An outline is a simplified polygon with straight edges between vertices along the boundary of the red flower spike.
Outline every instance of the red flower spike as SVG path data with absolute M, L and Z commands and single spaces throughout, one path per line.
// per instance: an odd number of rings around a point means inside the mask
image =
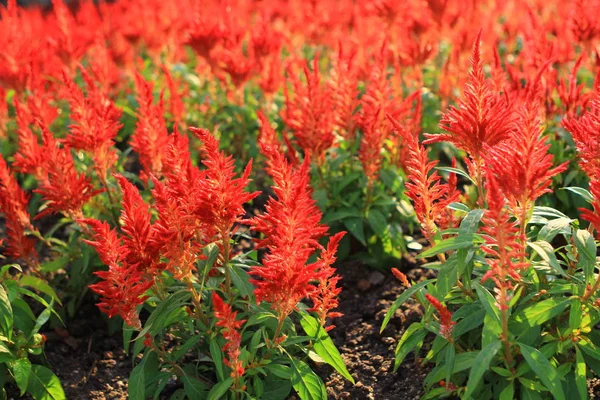
M 600 133 L 600 85 L 597 85 L 594 95 L 590 103 L 590 107 L 584 115 L 578 118 L 566 116 L 563 120 L 563 125 L 571 134 L 575 143 L 580 161 L 579 163 L 582 170 L 587 174 L 590 179 L 589 189 L 594 198 L 592 204 L 593 210 L 581 209 L 582 217 L 586 220 L 591 223 L 596 230 L 598 238 L 600 235 Z
M 274 181 L 275 196 L 268 201 L 265 214 L 259 216 L 250 221 L 253 230 L 263 234 L 266 238 L 257 242 L 260 247 L 267 247 L 269 253 L 265 256 L 263 265 L 254 267 L 251 274 L 256 278 L 251 281 L 255 286 L 255 294 L 258 302 L 267 301 L 279 315 L 281 321 L 292 312 L 303 297 L 310 297 L 317 288 L 311 283 L 327 277 L 328 271 L 318 271 L 319 263 L 307 264 L 308 260 L 315 251 L 322 249 L 317 240 L 327 233 L 327 227 L 320 224 L 321 214 L 312 198 L 309 183 L 309 158 L 296 170 L 286 161 L 281 153 L 273 151 L 267 154 L 268 160 L 267 169 Z
M 6 226 L 7 246 L 6 254 L 16 259 L 31 259 L 37 262 L 37 253 L 34 247 L 35 242 L 32 238 L 26 237 L 25 230 L 34 230 L 27 209 L 29 198 L 19 185 L 2 156 L 0 154 L 0 213 L 4 214 L 5 222 Z
M 159 178 L 162 176 L 164 154 L 169 142 L 169 137 L 164 117 L 164 104 L 162 92 L 158 103 L 154 105 L 153 89 L 153 85 L 147 81 L 140 75 L 136 73 L 136 79 L 137 98 L 139 106 L 137 113 L 137 120 L 136 127 L 131 139 L 131 147 L 139 156 L 143 169 L 140 176 L 144 181 L 148 179 L 149 174 L 152 174 Z
M 409 288 L 412 286 L 408 280 L 407 276 L 396 268 L 392 268 L 391 271 L 396 278 L 407 288 Z
M 425 297 L 429 302 L 437 311 L 439 315 L 440 319 L 440 335 L 448 340 L 451 338 L 453 326 L 457 323 L 452 320 L 452 314 L 440 301 L 430 294 L 426 294 Z
M 125 257 L 127 263 L 131 266 L 149 275 L 153 275 L 153 271 L 156 267 L 157 251 L 153 244 L 155 243 L 154 231 L 151 222 L 151 216 L 149 207 L 143 200 L 136 187 L 121 175 L 115 175 L 123 193 L 121 217 L 122 227 L 122 231 L 126 235 L 123 239 L 124 246 L 127 250 Z
M 406 166 L 409 182 L 406 183 L 407 195 L 413 201 L 416 215 L 421 225 L 425 237 L 433 244 L 439 228 L 448 223 L 447 207 L 450 203 L 458 200 L 459 193 L 455 188 L 441 182 L 441 178 L 435 169 L 438 161 L 429 161 L 426 149 L 418 143 L 418 135 L 407 130 L 394 119 L 387 115 L 393 127 L 402 138 L 410 155 L 406 162 Z
M 312 72 L 308 69 L 308 65 L 304 64 L 304 75 L 306 79 L 305 86 L 300 80 L 299 75 L 290 69 L 289 73 L 293 89 L 291 92 L 286 86 L 285 94 L 286 98 L 286 107 L 282 116 L 285 123 L 292 131 L 300 147 L 320 164 L 324 161 L 325 152 L 333 146 L 335 138 L 334 133 L 335 124 L 333 111 L 333 94 L 330 88 L 322 84 L 318 64 L 318 55 L 314 56 Z
M 105 180 L 109 171 L 118 159 L 114 146 L 114 141 L 121 126 L 119 122 L 121 113 L 103 91 L 93 81 L 84 68 L 80 67 L 80 71 L 88 89 L 87 97 L 83 92 L 68 76 L 63 70 L 63 81 L 67 89 L 66 92 L 70 107 L 72 123 L 69 127 L 70 131 L 64 143 L 71 148 L 83 150 L 91 154 L 100 180 Z
M 141 329 L 141 323 L 135 307 L 144 303 L 146 298 L 145 293 L 153 284 L 153 279 L 145 278 L 143 273 L 136 268 L 128 265 L 125 259 L 128 251 L 115 231 L 111 229 L 108 223 L 90 219 L 84 219 L 79 221 L 88 225 L 94 230 L 93 241 L 86 241 L 86 243 L 95 248 L 104 264 L 108 265 L 108 270 L 94 273 L 102 279 L 99 283 L 88 286 L 101 297 L 98 307 L 110 317 L 120 315 L 127 324 L 136 329 Z
M 340 232 L 331 237 L 326 249 L 322 252 L 319 259 L 316 263 L 317 271 L 323 275 L 319 277 L 316 290 L 310 297 L 313 302 L 313 307 L 308 311 L 313 311 L 317 313 L 321 325 L 325 326 L 327 318 L 337 318 L 344 315 L 338 312 L 332 312 L 332 310 L 338 307 L 338 297 L 341 291 L 337 284 L 341 278 L 336 274 L 336 269 L 331 267 L 337 259 L 335 255 L 338 248 L 339 242 L 347 232 Z M 334 328 L 334 324 L 324 328 L 328 331 Z
M 43 147 L 46 157 L 46 161 L 44 164 L 48 170 L 48 178 L 46 182 L 41 182 L 39 188 L 34 191 L 40 193 L 47 202 L 47 208 L 35 217 L 39 218 L 51 213 L 63 213 L 71 218 L 75 220 L 83 218 L 82 208 L 88 201 L 103 190 L 94 190 L 90 180 L 84 175 L 77 172 L 69 147 L 59 148 L 55 139 L 47 127 L 40 123 L 40 127 L 43 135 Z
M 182 92 L 177 88 L 183 87 L 183 81 L 181 80 L 175 81 L 167 66 L 162 63 L 161 68 L 162 72 L 163 71 L 167 84 L 169 91 L 169 101 L 171 118 L 175 125 L 178 125 L 182 120 L 184 116 L 185 111 L 184 104 L 182 98 Z
M 205 158 L 201 161 L 206 167 L 206 179 L 205 184 L 206 198 L 215 228 L 221 235 L 223 240 L 226 234 L 227 238 L 234 224 L 240 222 L 245 212 L 243 205 L 257 196 L 258 192 L 249 193 L 244 191 L 250 182 L 249 176 L 252 166 L 252 160 L 248 163 L 241 177 L 235 178 L 235 167 L 233 158 L 219 151 L 219 142 L 208 130 L 194 127 L 189 129 L 203 142 L 203 151 Z
M 223 336 L 227 341 L 222 350 L 226 353 L 228 358 L 224 359 L 224 364 L 231 369 L 231 377 L 236 381 L 241 378 L 244 373 L 243 363 L 240 359 L 241 353 L 240 347 L 242 338 L 239 331 L 245 320 L 236 320 L 237 312 L 232 311 L 231 305 L 227 304 L 213 291 L 212 294 L 212 299 L 215 317 L 217 320 L 216 326 L 223 328 L 222 332 Z
M 464 99 L 460 103 L 458 108 L 452 106 L 444 113 L 440 122 L 440 128 L 449 133 L 435 134 L 426 134 L 427 139 L 424 144 L 447 141 L 459 149 L 467 152 L 470 158 L 471 164 L 469 168 L 472 175 L 477 179 L 481 178 L 481 168 L 482 156 L 487 146 L 492 147 L 511 136 L 513 127 L 513 112 L 505 98 L 494 92 L 492 83 L 484 75 L 480 49 L 481 32 L 480 32 L 473 47 L 473 53 L 471 62 L 472 68 L 463 95 Z
M 26 173 L 33 175 L 39 183 L 47 182 L 48 172 L 46 167 L 47 159 L 47 152 L 44 147 L 39 142 L 38 137 L 28 126 L 34 123 L 34 118 L 29 112 L 27 108 L 22 106 L 20 102 L 15 97 L 14 104 L 16 113 L 18 142 L 18 150 L 14 157 L 15 161 L 13 165 L 19 172 Z
M 491 257 L 486 259 L 491 268 L 482 278 L 482 282 L 492 278 L 497 288 L 502 289 L 497 296 L 498 304 L 500 308 L 508 307 L 508 300 L 506 290 L 512 288 L 512 281 L 520 281 L 520 269 L 528 267 L 527 263 L 522 263 L 518 260 L 525 256 L 522 240 L 517 222 L 513 221 L 510 214 L 505 208 L 506 198 L 500 189 L 496 179 L 491 172 L 486 171 L 486 193 L 488 208 L 482 219 L 485 243 L 480 248 Z

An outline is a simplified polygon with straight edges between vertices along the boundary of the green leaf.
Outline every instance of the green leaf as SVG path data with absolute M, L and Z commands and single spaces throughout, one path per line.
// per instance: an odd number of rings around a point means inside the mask
M 272 380 L 267 382 L 267 387 L 261 398 L 261 399 L 266 400 L 283 400 L 287 398 L 291 390 L 291 384 L 289 380 Z
M 27 390 L 30 375 L 32 367 L 31 362 L 26 358 L 21 358 L 9 364 L 14 378 L 16 383 L 20 390 L 20 395 L 23 396 Z
M 544 217 L 565 218 L 567 218 L 567 216 L 561 212 L 553 208 L 549 207 L 539 206 L 535 206 L 533 210 L 533 216 Z
M 185 393 L 189 399 L 198 400 L 202 400 L 207 398 L 208 393 L 208 389 L 207 385 L 198 379 L 190 376 L 186 374 L 182 374 L 179 378 L 182 382 L 184 386 Z
M 499 339 L 489 344 L 479 352 L 471 368 L 465 392 L 463 398 L 468 399 L 471 397 L 484 375 L 488 370 L 492 360 L 503 344 Z
M 490 315 L 499 325 L 501 322 L 500 315 L 500 311 L 496 305 L 496 301 L 492 294 L 484 287 L 478 282 L 473 282 L 473 286 L 487 314 Z
M 519 343 L 520 350 L 527 363 L 539 378 L 544 385 L 548 388 L 557 400 L 564 400 L 565 398 L 559 376 L 555 368 L 540 351 L 532 347 Z
M 420 254 L 419 258 L 429 258 L 441 253 L 445 253 L 449 251 L 454 250 L 473 247 L 477 243 L 482 243 L 483 241 L 479 235 L 475 234 L 461 234 L 440 241 L 434 246 L 430 248 L 424 252 Z
M 15 356 L 12 353 L 8 347 L 4 342 L 0 341 L 0 365 L 9 361 L 13 360 Z
M 585 361 L 583 356 L 581 352 L 577 346 L 575 346 L 576 356 L 576 360 L 574 374 L 575 372 L 575 379 L 577 390 L 579 394 L 580 399 L 588 399 L 587 382 L 587 374 Z
M 128 383 L 128 400 L 146 400 L 147 396 L 145 394 L 145 376 L 144 369 L 147 358 L 147 355 L 145 355 L 141 362 L 133 369 L 130 375 Z
M 13 313 L 11 305 L 9 301 L 8 296 L 3 286 L 0 284 L 0 332 L 5 336 L 10 339 L 12 338 L 13 324 Z
M 591 204 L 594 200 L 594 196 L 587 190 L 583 188 L 579 187 L 564 187 L 563 190 L 567 190 L 572 192 L 580 196 L 586 201 Z
M 265 369 L 270 371 L 271 372 L 276 376 L 280 378 L 288 380 L 291 379 L 292 373 L 292 369 L 286 365 L 278 364 L 271 363 L 264 366 Z
M 445 378 L 446 382 L 451 382 L 452 374 L 454 369 L 454 365 L 456 353 L 456 350 L 453 344 L 451 344 L 447 346 L 444 360 L 445 362 L 446 375 Z
M 234 381 L 231 377 L 227 379 L 219 382 L 212 387 L 208 395 L 208 400 L 218 400 L 222 398 L 232 385 Z M 192 399 L 198 398 L 196 397 L 189 397 Z
M 463 234 L 473 234 L 477 232 L 479 228 L 480 221 L 484 214 L 484 210 L 480 209 L 474 209 L 476 210 L 469 211 L 467 215 L 463 219 L 460 224 L 459 231 Z
M 42 327 L 49 319 L 51 315 L 52 311 L 52 300 L 48 308 L 47 308 L 39 315 L 37 319 L 34 327 L 30 332 L 28 336 L 30 338 L 34 337 L 32 336 L 36 334 L 37 334 Z
M 291 382 L 293 387 L 297 393 L 301 400 L 327 400 L 326 388 L 319 376 L 316 375 L 307 364 L 300 360 L 290 357 L 292 373 Z
M 540 325 L 563 312 L 570 302 L 570 299 L 550 298 L 531 305 L 520 311 L 514 315 L 514 322 L 520 326 L 526 325 L 524 326 L 532 327 Z
M 399 341 L 395 351 L 395 356 L 394 371 L 395 373 L 404 359 L 409 353 L 422 344 L 424 339 L 428 332 L 421 323 L 415 322 L 408 327 Z
M 48 295 L 52 299 L 58 303 L 62 305 L 59 298 L 53 289 L 45 282 L 43 280 L 32 275 L 25 275 L 20 279 L 19 284 L 22 286 L 28 286 L 38 291 Z
M 27 390 L 35 400 L 64 400 L 66 399 L 64 391 L 59 380 L 52 371 L 45 367 L 40 365 L 32 365 L 27 386 Z
M 343 220 L 344 225 L 349 232 L 365 246 L 366 246 L 366 241 L 364 233 L 364 227 L 362 218 L 349 218 Z
M 390 307 L 387 312 L 384 318 L 380 332 L 381 333 L 385 328 L 394 314 L 396 310 L 414 294 L 421 289 L 433 281 L 434 280 L 426 280 L 413 285 L 405 290 L 394 302 Z
M 576 330 L 581 328 L 582 318 L 582 306 L 581 301 L 577 298 L 573 298 L 571 301 L 569 319 L 569 329 Z
M 446 172 L 453 173 L 457 175 L 459 175 L 469 180 L 473 183 L 475 183 L 471 177 L 464 171 L 460 169 L 451 167 L 435 167 L 435 169 Z
M 510 382 L 502 391 L 500 394 L 499 400 L 511 400 L 515 399 L 514 394 L 515 391 L 514 382 Z
M 220 347 L 216 338 L 211 340 L 209 345 L 211 357 L 215 366 L 217 374 L 218 380 L 221 381 L 225 379 L 224 367 L 223 362 L 223 355 Z
M 452 332 L 452 338 L 458 338 L 462 335 L 478 327 L 483 324 L 484 318 L 486 314 L 485 310 L 482 308 L 474 311 L 467 316 L 461 320 L 453 327 Z
M 595 280 L 594 272 L 596 261 L 596 245 L 593 236 L 586 230 L 577 230 L 573 236 L 576 247 L 580 255 L 580 260 L 583 265 L 583 269 L 587 283 L 590 284 Z
M 550 221 L 545 225 L 541 229 L 538 234 L 537 239 L 539 241 L 551 242 L 558 234 L 562 232 L 567 233 L 570 231 L 570 225 L 573 220 L 568 218 L 561 217 Z
M 314 351 L 328 364 L 332 366 L 335 370 L 351 382 L 355 383 L 353 378 L 350 374 L 337 348 L 325 330 L 319 323 L 317 319 L 305 312 L 299 312 L 301 317 L 300 322 L 305 332 L 314 339 L 313 346 Z
M 386 219 L 384 215 L 380 211 L 376 209 L 370 209 L 367 217 L 369 224 L 377 236 L 381 237 L 385 236 L 387 229 L 388 224 Z
M 458 202 L 451 202 L 447 207 L 452 210 L 457 211 L 459 211 L 467 213 L 470 211 L 470 208 L 466 205 L 462 203 Z
M 231 275 L 231 279 L 233 284 L 238 290 L 241 296 L 245 298 L 252 298 L 254 289 L 252 285 L 249 281 L 250 277 L 246 271 L 242 268 L 234 264 L 233 262 L 226 267 L 230 269 Z
M 555 273 L 562 276 L 567 277 L 567 275 L 562 268 L 559 263 L 554 252 L 554 250 L 550 243 L 543 241 L 538 241 L 534 242 L 526 242 L 550 267 Z

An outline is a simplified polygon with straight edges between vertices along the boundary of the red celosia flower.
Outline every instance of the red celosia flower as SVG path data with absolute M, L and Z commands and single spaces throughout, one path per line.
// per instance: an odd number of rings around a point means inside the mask
M 353 141 L 356 127 L 356 121 L 354 114 L 359 105 L 358 72 L 354 59 L 356 52 L 344 52 L 341 42 L 337 56 L 334 60 L 328 84 L 334 97 L 334 120 L 340 134 L 348 140 Z
M 408 131 L 395 120 L 389 117 L 394 128 L 403 139 L 410 155 L 406 163 L 409 182 L 406 183 L 407 195 L 413 201 L 416 215 L 421 225 L 424 235 L 431 243 L 435 243 L 435 236 L 442 222 L 447 221 L 446 214 L 446 207 L 452 202 L 457 201 L 459 194 L 457 190 L 448 184 L 441 183 L 441 178 L 434 168 L 438 161 L 429 161 L 426 149 L 418 143 L 418 135 Z
M 95 220 L 88 219 L 79 221 L 92 227 L 94 234 L 94 240 L 85 242 L 96 249 L 103 263 L 108 266 L 108 271 L 94 272 L 102 279 L 99 283 L 90 285 L 90 288 L 102 297 L 98 307 L 110 317 L 120 315 L 128 325 L 137 329 L 141 329 L 141 323 L 135 308 L 146 300 L 144 294 L 152 285 L 154 281 L 145 277 L 142 270 L 128 264 L 125 260 L 128 250 L 119 237 L 115 230 L 111 230 L 108 223 Z
M 202 248 L 204 244 L 211 240 L 215 233 L 211 213 L 204 182 L 205 174 L 197 168 L 192 165 L 187 137 L 176 132 L 170 136 L 171 142 L 166 150 L 164 163 L 165 178 L 162 182 L 153 177 L 154 187 L 152 192 L 155 202 L 155 207 L 158 212 L 158 218 L 154 225 L 155 232 L 154 236 L 155 244 L 165 262 L 165 268 L 173 273 L 177 279 L 186 279 L 195 269 L 195 263 L 202 255 Z
M 80 68 L 81 75 L 87 86 L 87 96 L 63 71 L 63 81 L 66 86 L 66 93 L 70 107 L 72 123 L 69 127 L 69 134 L 65 140 L 65 144 L 72 148 L 86 151 L 91 154 L 99 178 L 104 182 L 109 171 L 114 165 L 118 158 L 114 147 L 114 141 L 121 126 L 119 122 L 121 112 L 101 89 L 95 84 L 85 69 Z
M 47 202 L 45 207 L 48 207 L 35 217 L 40 218 L 45 215 L 51 213 L 63 213 L 75 220 L 83 217 L 82 207 L 94 196 L 102 190 L 94 190 L 90 180 L 83 174 L 78 173 L 74 164 L 70 149 L 66 147 L 59 148 L 51 132 L 44 125 L 40 125 L 43 136 L 43 148 L 45 159 L 44 165 L 47 169 L 47 180 L 40 183 L 40 187 L 34 191 L 40 193 Z
M 452 321 L 452 314 L 440 301 L 430 294 L 426 294 L 425 296 L 429 302 L 437 311 L 439 315 L 440 319 L 440 335 L 446 339 L 450 339 L 452 334 L 452 330 L 456 322 Z
M 309 70 L 308 66 L 304 64 L 304 75 L 306 79 L 306 85 L 301 82 L 299 75 L 290 69 L 289 73 L 293 90 L 286 89 L 286 108 L 282 117 L 287 126 L 291 129 L 300 147 L 320 164 L 324 161 L 325 152 L 335 143 L 334 129 L 335 123 L 333 113 L 333 94 L 330 88 L 322 84 L 318 65 L 318 54 L 313 61 L 313 71 Z
M 251 281 L 255 286 L 255 294 L 258 302 L 267 301 L 278 314 L 280 323 L 294 310 L 301 298 L 317 296 L 317 303 L 325 307 L 322 311 L 334 305 L 334 296 L 323 293 L 328 290 L 338 291 L 335 285 L 337 280 L 324 265 L 332 262 L 333 252 L 339 237 L 332 241 L 330 249 L 322 254 L 321 260 L 311 264 L 306 263 L 316 250 L 323 250 L 317 240 L 327 233 L 327 227 L 319 223 L 321 214 L 312 198 L 309 183 L 309 158 L 296 170 L 286 161 L 284 156 L 275 148 L 262 148 L 268 159 L 267 169 L 274 181 L 274 190 L 276 198 L 269 199 L 266 208 L 266 213 L 251 220 L 252 229 L 264 234 L 265 238 L 258 242 L 259 246 L 267 247 L 269 252 L 264 258 L 263 265 L 253 268 L 252 275 L 257 278 Z M 331 281 L 318 288 L 312 283 L 324 280 Z M 327 304 L 318 302 L 326 299 Z
M 167 129 L 164 118 L 164 110 L 163 97 L 162 92 L 158 103 L 154 105 L 153 89 L 153 85 L 147 81 L 140 75 L 136 73 L 136 80 L 137 98 L 139 106 L 137 113 L 137 120 L 136 127 L 131 139 L 131 146 L 138 155 L 143 169 L 140 175 L 143 180 L 147 180 L 149 173 L 161 178 L 162 173 L 164 153 L 169 141 Z
M 126 235 L 123 239 L 123 244 L 127 251 L 124 255 L 124 258 L 129 265 L 147 273 L 151 275 L 154 268 L 156 268 L 155 261 L 157 256 L 157 252 L 155 246 L 155 232 L 151 223 L 151 216 L 149 207 L 143 200 L 138 190 L 134 185 L 121 175 L 115 175 L 123 193 L 121 217 L 122 231 Z
M 175 81 L 167 66 L 162 63 L 161 68 L 164 74 L 167 84 L 169 91 L 169 96 L 170 112 L 172 120 L 175 125 L 179 124 L 183 118 L 185 110 L 184 105 L 182 98 L 182 93 L 181 89 L 183 86 L 183 81 L 179 80 Z
M 377 179 L 382 163 L 382 158 L 381 154 L 385 141 L 388 137 L 391 131 L 391 126 L 386 118 L 386 114 L 396 115 L 392 108 L 393 92 L 386 73 L 387 65 L 385 55 L 385 42 L 372 67 L 366 91 L 360 100 L 361 109 L 357 118 L 362 134 L 362 138 L 359 153 L 359 158 L 363 166 L 364 171 L 370 186 Z
M 440 134 L 427 134 L 428 139 L 423 144 L 445 141 L 450 142 L 458 148 L 467 152 L 470 158 L 469 170 L 478 182 L 481 178 L 482 157 L 487 145 L 491 147 L 510 137 L 513 128 L 512 119 L 512 109 L 503 97 L 493 91 L 493 85 L 484 75 L 480 47 L 480 32 L 473 48 L 473 54 L 471 62 L 472 68 L 463 94 L 464 98 L 458 108 L 451 106 L 442 117 L 440 124 L 440 128 L 448 132 Z
M 408 280 L 407 276 L 396 268 L 392 268 L 391 271 L 394 275 L 406 288 L 410 288 L 412 286 Z
M 236 320 L 237 312 L 233 312 L 231 305 L 227 304 L 213 291 L 212 296 L 215 318 L 217 319 L 216 326 L 223 328 L 222 332 L 223 336 L 226 340 L 226 344 L 223 346 L 223 350 L 228 356 L 223 360 L 224 364 L 231 369 L 231 377 L 236 381 L 240 379 L 244 373 L 243 363 L 240 359 L 241 353 L 241 335 L 239 331 L 245 320 Z
M 528 265 L 520 261 L 525 255 L 523 245 L 524 245 L 517 222 L 513 221 L 510 214 L 504 207 L 506 198 L 501 191 L 494 175 L 489 170 L 486 174 L 486 198 L 488 207 L 482 219 L 485 243 L 480 248 L 492 258 L 487 258 L 490 269 L 482 278 L 482 282 L 488 279 L 492 279 L 499 290 L 497 298 L 499 307 L 505 310 L 508 306 L 507 290 L 512 288 L 511 280 L 520 281 L 519 270 Z
M 287 149 L 284 149 L 277 137 L 277 133 L 272 127 L 266 115 L 261 110 L 257 110 L 257 115 L 260 121 L 260 132 L 258 142 L 261 149 L 268 148 L 273 148 L 285 154 L 293 166 L 300 164 L 295 150 L 289 141 L 290 140 L 286 140 Z
M 6 97 L 6 91 L 0 86 L 0 139 L 6 138 L 7 132 L 7 128 L 6 124 L 8 121 L 8 105 Z
M 18 143 L 18 150 L 14 157 L 15 159 L 14 167 L 21 172 L 31 174 L 40 182 L 46 181 L 48 172 L 45 167 L 47 156 L 43 146 L 39 144 L 37 135 L 31 130 L 29 126 L 33 121 L 33 117 L 27 113 L 26 109 L 24 109 L 16 98 L 14 102 L 16 112 Z
M 586 173 L 590 179 L 590 183 L 589 188 L 594 198 L 592 204 L 594 210 L 581 209 L 583 218 L 592 224 L 600 236 L 600 86 L 598 86 L 590 103 L 590 108 L 581 118 L 567 117 L 563 118 L 563 124 L 571 134 L 575 142 L 580 160 L 580 167 Z
M 552 182 L 552 177 L 566 169 L 567 162 L 552 169 L 553 156 L 548 152 L 550 145 L 543 136 L 543 129 L 539 107 L 541 95 L 539 91 L 539 74 L 529 87 L 529 94 L 518 112 L 515 127 L 510 138 L 494 147 L 490 148 L 484 158 L 497 183 L 508 202 L 514 214 L 519 218 L 522 227 L 527 223 L 525 219 L 534 203 L 541 195 L 550 191 L 549 187 Z
M 330 311 L 338 307 L 338 296 L 342 289 L 336 285 L 342 277 L 335 275 L 336 271 L 332 266 L 336 260 L 336 254 L 338 247 L 340 241 L 346 232 L 340 232 L 331 237 L 326 249 L 322 251 L 319 259 L 316 264 L 317 270 L 321 275 L 318 280 L 316 291 L 309 296 L 313 302 L 313 307 L 308 311 L 313 311 L 317 313 L 321 325 L 325 326 L 327 318 L 339 318 L 344 314 L 337 312 Z M 334 329 L 334 324 L 326 327 L 327 331 Z
M 252 166 L 252 160 L 248 163 L 241 177 L 235 178 L 235 167 L 233 158 L 219 151 L 219 142 L 208 130 L 199 128 L 189 128 L 203 143 L 203 152 L 205 157 L 202 162 L 206 168 L 205 189 L 206 201 L 209 206 L 209 211 L 212 215 L 213 224 L 223 238 L 229 240 L 229 235 L 233 225 L 239 221 L 245 213 L 243 205 L 257 196 L 258 192 L 249 193 L 244 191 L 250 181 L 249 177 Z
M 28 197 L 19 185 L 2 156 L 0 156 L 0 213 L 4 214 L 6 227 L 7 245 L 7 249 L 6 254 L 16 259 L 21 258 L 26 259 L 30 258 L 35 262 L 37 259 L 37 254 L 34 248 L 34 239 L 26 237 L 25 230 L 34 230 L 31 223 L 29 214 L 27 210 L 28 202 Z

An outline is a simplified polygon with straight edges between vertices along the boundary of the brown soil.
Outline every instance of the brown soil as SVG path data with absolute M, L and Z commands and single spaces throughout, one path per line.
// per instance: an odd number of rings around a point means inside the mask
M 394 350 L 406 327 L 420 319 L 422 312 L 420 306 L 409 301 L 398 310 L 384 331 L 379 333 L 382 321 L 390 305 L 405 290 L 391 273 L 383 273 L 370 270 L 360 263 L 345 263 L 338 267 L 339 274 L 343 277 L 339 311 L 346 314 L 335 321 L 336 328 L 329 332 L 356 382 L 354 386 L 340 375 L 327 367 L 323 367 L 320 373 L 326 384 L 330 399 L 368 399 L 387 400 L 418 399 L 423 393 L 422 381 L 429 370 L 417 366 L 412 355 L 407 358 L 397 372 L 393 373 Z M 428 276 L 433 272 L 414 267 L 407 274 L 409 279 L 417 281 Z

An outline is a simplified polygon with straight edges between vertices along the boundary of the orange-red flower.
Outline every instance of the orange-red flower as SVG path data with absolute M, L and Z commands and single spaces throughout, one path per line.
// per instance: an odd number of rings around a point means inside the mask
M 223 346 L 223 350 L 228 356 L 223 360 L 224 364 L 231 369 L 231 377 L 236 381 L 245 373 L 242 360 L 240 360 L 241 352 L 240 346 L 242 337 L 239 331 L 245 320 L 236 320 L 237 312 L 233 312 L 231 305 L 224 303 L 217 293 L 212 291 L 212 299 L 215 318 L 217 319 L 216 326 L 223 328 L 222 332 L 223 336 L 226 340 L 226 344 Z

